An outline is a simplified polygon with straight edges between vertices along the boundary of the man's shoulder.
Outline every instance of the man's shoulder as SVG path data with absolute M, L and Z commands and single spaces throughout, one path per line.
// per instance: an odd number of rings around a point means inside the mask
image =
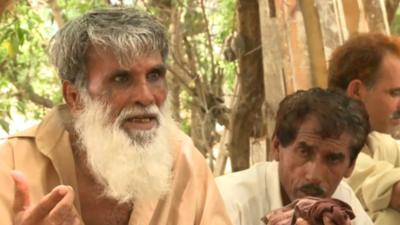
M 172 139 L 172 152 L 174 160 L 174 166 L 173 166 L 175 173 L 186 174 L 191 174 L 191 177 L 196 177 L 202 179 L 206 179 L 211 173 L 206 161 L 203 155 L 197 149 L 194 145 L 190 137 L 188 136 L 182 131 L 177 128 L 170 132 L 174 133 L 173 134 Z
M 389 162 L 397 167 L 400 165 L 400 142 L 392 137 L 391 135 L 381 133 L 377 132 L 371 132 L 368 137 L 367 144 L 367 145 L 370 150 L 370 151 L 369 155 L 373 158 L 377 160 L 384 160 Z
M 261 176 L 266 176 L 266 172 L 274 168 L 274 162 L 262 162 L 255 164 L 247 169 L 231 173 L 217 177 L 216 179 L 222 182 L 223 181 L 246 182 L 251 182 L 255 180 L 259 180 L 257 178 Z
M 175 128 L 172 132 L 174 133 L 173 138 L 173 144 L 174 158 L 177 160 L 186 160 L 192 161 L 205 160 L 205 158 L 195 146 L 191 138 L 186 134 L 178 128 Z
M 49 142 L 53 142 L 58 139 L 58 136 L 64 131 L 64 127 L 62 123 L 62 119 L 60 115 L 64 108 L 63 106 L 57 106 L 49 111 L 49 112 L 39 123 L 28 128 L 10 135 L 0 140 L 0 142 L 5 143 L 10 146 L 15 146 L 15 148 L 20 148 L 21 144 L 25 147 L 24 143 L 31 145 L 38 142 L 43 142 L 46 146 Z
M 14 149 L 17 149 L 24 148 L 27 146 L 31 146 L 34 142 L 38 126 L 39 125 L 35 125 L 31 127 L 21 131 L 17 132 L 6 137 L 0 139 L 0 151 L 5 151 L 6 149 L 9 151 L 14 151 Z
M 217 184 L 220 190 L 222 190 L 223 194 L 228 195 L 231 193 L 238 196 L 249 196 L 265 195 L 267 180 L 268 172 L 273 172 L 275 166 L 273 162 L 262 162 L 256 164 L 248 169 L 237 172 L 232 173 L 221 176 L 215 178 Z
M 65 114 L 66 106 L 64 105 L 60 105 L 53 108 L 42 118 L 40 122 L 25 129 L 9 135 L 3 139 L 24 138 L 31 138 L 35 137 L 38 131 L 38 130 L 47 129 L 49 125 L 55 127 L 61 127 L 59 126 L 62 120 L 61 118 L 61 114 Z
M 227 209 L 230 214 L 233 221 L 241 221 L 240 224 L 261 224 L 260 219 L 263 216 L 270 210 L 274 203 L 270 197 L 271 192 L 279 188 L 274 186 L 275 179 L 278 180 L 277 175 L 277 168 L 275 162 L 262 162 L 254 165 L 248 169 L 218 177 L 215 179 Z M 279 200 L 280 193 L 275 193 L 272 194 Z M 275 174 L 275 177 L 271 177 Z
M 368 136 L 367 145 L 377 145 L 375 144 L 383 145 L 381 144 L 388 145 L 392 145 L 398 147 L 400 143 L 398 140 L 394 139 L 391 135 L 383 133 L 378 132 L 376 131 L 372 131 Z
M 38 128 L 38 124 L 36 124 L 26 129 L 15 133 L 10 135 L 3 139 L 7 139 L 24 138 L 32 138 L 34 137 L 36 133 Z

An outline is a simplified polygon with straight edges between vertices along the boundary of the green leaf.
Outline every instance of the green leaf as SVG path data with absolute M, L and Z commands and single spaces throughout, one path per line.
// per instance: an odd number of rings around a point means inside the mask
M 0 119 L 0 127 L 5 131 L 8 133 L 9 133 L 9 123 L 8 122 L 1 118 Z

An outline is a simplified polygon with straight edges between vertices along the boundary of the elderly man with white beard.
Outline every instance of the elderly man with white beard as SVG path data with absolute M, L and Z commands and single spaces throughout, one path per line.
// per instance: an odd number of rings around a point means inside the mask
M 179 130 L 170 116 L 167 95 L 165 62 L 168 54 L 168 46 L 165 30 L 156 19 L 145 13 L 134 9 L 106 9 L 90 12 L 70 22 L 57 32 L 50 42 L 50 59 L 57 69 L 61 78 L 63 94 L 66 103 L 55 108 L 36 126 L 8 137 L 0 148 L 0 220 L 2 225 L 59 225 L 165 225 L 230 225 L 222 200 L 205 161 L 193 145 L 190 139 Z

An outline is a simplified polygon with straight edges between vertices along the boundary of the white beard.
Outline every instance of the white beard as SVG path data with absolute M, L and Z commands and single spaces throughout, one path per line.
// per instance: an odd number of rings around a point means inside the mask
M 110 109 L 98 101 L 92 100 L 87 96 L 83 96 L 85 108 L 77 117 L 75 123 L 75 128 L 80 140 L 81 148 L 85 151 L 87 158 L 87 165 L 93 175 L 104 188 L 104 195 L 117 200 L 121 203 L 131 201 L 141 201 L 156 200 L 162 198 L 169 190 L 171 182 L 171 171 L 173 162 L 172 151 L 172 147 L 173 131 L 176 126 L 169 113 L 169 105 L 165 104 L 160 111 L 157 106 L 153 105 L 145 108 L 146 112 L 156 113 L 158 116 L 159 125 L 155 128 L 149 131 L 126 131 L 121 128 L 121 124 L 125 117 L 134 114 L 130 113 L 124 113 L 129 109 L 124 109 L 112 124 L 110 122 Z M 139 112 L 144 112 L 142 107 L 139 107 Z M 133 111 L 138 111 L 138 107 L 130 107 L 130 108 L 137 108 Z

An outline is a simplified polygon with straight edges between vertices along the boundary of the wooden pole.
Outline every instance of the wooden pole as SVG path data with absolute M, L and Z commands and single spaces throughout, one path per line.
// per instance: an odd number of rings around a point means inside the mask
M 312 78 L 313 86 L 326 87 L 327 85 L 327 67 L 325 57 L 323 40 L 318 12 L 314 0 L 299 0 L 299 5 L 301 9 L 303 17 L 305 28 L 306 36 L 306 40 L 310 61 L 310 71 Z

